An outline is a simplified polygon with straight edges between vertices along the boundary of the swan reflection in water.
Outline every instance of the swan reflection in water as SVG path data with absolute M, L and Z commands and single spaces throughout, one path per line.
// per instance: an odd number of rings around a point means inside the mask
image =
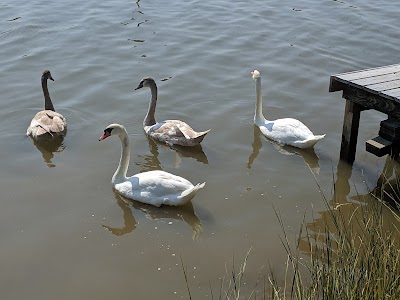
M 159 153 L 158 151 L 158 147 L 157 145 L 151 138 L 147 137 L 149 148 L 151 155 L 138 155 L 138 157 L 143 159 L 145 161 L 138 163 L 140 162 L 134 162 L 134 164 L 140 167 L 141 172 L 145 172 L 155 170 L 160 170 L 162 169 L 161 164 L 158 158 Z
M 53 156 L 54 158 L 54 153 L 60 153 L 65 149 L 65 145 L 63 143 L 63 139 L 64 138 L 61 137 L 54 139 L 47 139 L 39 140 L 31 139 L 36 147 L 42 154 L 43 158 L 47 165 L 47 166 L 51 168 L 57 166 L 52 162 Z
M 168 146 L 160 142 L 154 141 L 151 137 L 147 137 L 147 138 L 151 155 L 138 156 L 143 158 L 144 162 L 135 164 L 141 168 L 141 172 L 149 171 L 154 170 L 162 170 L 161 164 L 158 158 L 159 154 L 159 146 L 168 148 L 173 150 L 175 154 L 175 162 L 174 164 L 175 168 L 179 167 L 182 161 L 182 158 L 192 158 L 201 163 L 208 164 L 208 160 L 206 155 L 202 149 L 202 145 L 191 146 L 193 147 L 173 146 Z
M 271 143 L 276 150 L 282 154 L 287 155 L 294 155 L 303 157 L 304 161 L 310 169 L 313 174 L 319 174 L 320 167 L 319 164 L 319 159 L 315 152 L 313 148 L 306 149 L 302 149 L 280 144 L 269 139 L 266 138 L 264 139 Z M 263 136 L 258 126 L 253 125 L 253 127 L 254 139 L 253 137 L 252 152 L 248 158 L 247 167 L 250 170 L 254 161 L 257 157 L 261 148 L 262 148 L 262 143 L 261 136 Z
M 193 229 L 192 238 L 196 239 L 203 230 L 201 222 L 194 211 L 193 205 L 190 200 L 186 205 L 176 207 L 166 206 L 156 207 L 127 199 L 121 196 L 114 190 L 114 195 L 118 205 L 123 211 L 124 227 L 113 227 L 103 224 L 102 226 L 118 237 L 129 233 L 135 230 L 137 226 L 137 223 L 130 207 L 131 206 L 136 210 L 141 211 L 149 219 L 153 220 L 166 219 L 184 221 Z
M 175 150 L 175 168 L 179 167 L 182 161 L 182 158 L 192 158 L 199 162 L 203 163 L 204 164 L 208 164 L 208 160 L 206 155 L 202 149 L 202 147 L 199 143 L 199 145 L 193 146 L 189 148 L 190 147 L 185 147 L 176 145 L 169 147 L 174 150 Z

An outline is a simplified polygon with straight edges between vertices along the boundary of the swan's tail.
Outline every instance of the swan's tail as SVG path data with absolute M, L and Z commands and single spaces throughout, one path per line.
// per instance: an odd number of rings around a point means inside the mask
M 199 132 L 196 137 L 192 138 L 195 143 L 201 143 L 204 138 L 211 129 L 201 132 Z
M 201 183 L 196 184 L 196 185 L 189 189 L 184 191 L 181 195 L 182 199 L 183 201 L 184 199 L 185 203 L 190 200 L 194 197 L 198 190 L 204 187 L 206 182 L 202 182 L 204 183 L 199 184 Z
M 296 143 L 296 146 L 303 149 L 308 148 L 310 148 L 314 146 L 317 142 L 325 137 L 325 134 L 321 135 L 316 135 L 309 139 Z

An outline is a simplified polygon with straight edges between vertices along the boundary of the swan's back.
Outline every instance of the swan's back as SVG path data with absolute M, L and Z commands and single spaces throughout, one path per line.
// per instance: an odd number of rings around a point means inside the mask
M 152 171 L 140 173 L 126 179 L 126 181 L 114 184 L 114 188 L 122 195 L 128 198 L 159 207 L 162 205 L 171 205 L 173 206 L 182 205 L 189 201 L 204 184 L 199 184 L 195 186 L 189 181 L 183 178 L 164 171 L 156 170 L 157 171 Z
M 172 145 L 174 144 L 184 146 L 193 146 L 201 143 L 206 135 L 210 130 L 199 132 L 196 131 L 189 125 L 187 123 L 180 120 L 166 120 L 150 126 L 144 126 L 144 130 L 146 134 L 161 142 L 163 142 Z
M 38 139 L 48 137 L 53 137 L 64 136 L 66 132 L 67 127 L 66 120 L 61 114 L 54 111 L 49 110 L 45 110 L 37 113 L 32 120 L 30 125 L 27 130 L 27 135 L 33 137 L 31 138 Z
M 269 138 L 282 144 L 285 144 L 301 148 L 305 148 L 310 147 L 311 144 L 314 144 L 325 136 L 316 136 L 311 132 L 309 128 L 300 121 L 296 119 L 290 118 L 284 118 L 282 119 L 278 119 L 274 121 L 265 121 L 264 124 L 257 124 L 264 135 Z

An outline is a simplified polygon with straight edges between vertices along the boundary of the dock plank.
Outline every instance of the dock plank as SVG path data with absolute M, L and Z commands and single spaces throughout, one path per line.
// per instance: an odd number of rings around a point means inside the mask
M 395 72 L 397 73 L 393 73 L 382 75 L 370 77 L 359 79 L 351 80 L 351 82 L 360 85 L 368 85 L 386 82 L 394 80 L 400 79 L 400 72 Z
M 400 72 L 400 64 L 395 64 L 397 65 L 394 65 L 383 67 L 369 69 L 358 71 L 333 75 L 335 77 L 348 81 L 358 79 L 366 78 L 376 76 L 384 75 L 392 73 Z
M 395 80 L 381 83 L 376 84 L 368 85 L 365 87 L 371 90 L 380 92 L 383 91 L 400 88 L 400 78 L 399 80 Z
M 395 89 L 389 90 L 382 92 L 382 94 L 385 94 L 392 97 L 400 97 L 400 88 Z

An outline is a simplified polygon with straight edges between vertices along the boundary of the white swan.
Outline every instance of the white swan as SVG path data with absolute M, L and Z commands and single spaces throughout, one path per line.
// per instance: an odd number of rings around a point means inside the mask
M 202 132 L 198 132 L 194 130 L 185 122 L 178 120 L 166 120 L 162 122 L 155 122 L 155 111 L 157 99 L 157 86 L 153 78 L 148 77 L 141 80 L 138 86 L 135 90 L 145 87 L 149 87 L 151 91 L 151 97 L 148 111 L 143 123 L 145 133 L 153 138 L 170 146 L 174 145 L 187 146 L 194 146 L 200 144 L 206 135 L 211 130 L 207 130 Z
M 301 121 L 291 118 L 286 118 L 269 121 L 264 118 L 262 111 L 262 105 L 261 82 L 260 72 L 257 69 L 251 72 L 252 77 L 255 81 L 256 87 L 256 98 L 257 96 L 256 108 L 254 118 L 254 124 L 258 126 L 263 134 L 268 138 L 282 144 L 290 145 L 299 148 L 312 148 L 317 142 L 325 137 L 325 135 L 314 135 Z
M 118 193 L 127 198 L 158 207 L 162 205 L 167 205 L 176 206 L 183 205 L 193 198 L 197 191 L 205 186 L 205 182 L 194 186 L 191 182 L 181 177 L 159 170 L 139 173 L 131 177 L 126 177 L 127 170 L 129 165 L 130 155 L 130 149 L 128 136 L 125 127 L 119 124 L 110 124 L 104 131 L 103 135 L 98 139 L 100 141 L 112 135 L 116 135 L 120 138 L 122 148 L 120 161 L 117 169 L 112 178 L 112 182 L 113 186 Z
M 30 124 L 27 130 L 26 135 L 31 137 L 36 140 L 45 139 L 51 139 L 65 136 L 67 128 L 66 120 L 60 113 L 56 113 L 50 97 L 47 85 L 47 79 L 54 81 L 51 74 L 49 70 L 45 70 L 43 73 L 41 78 L 42 88 L 45 100 L 45 110 L 39 112 L 35 115 Z

